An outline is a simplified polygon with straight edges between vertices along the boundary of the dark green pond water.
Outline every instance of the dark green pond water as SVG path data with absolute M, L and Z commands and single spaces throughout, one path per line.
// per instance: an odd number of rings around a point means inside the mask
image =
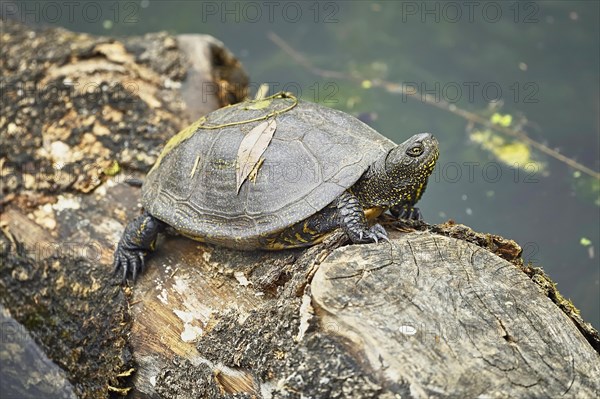
M 480 231 L 503 235 L 522 244 L 526 260 L 541 266 L 556 281 L 562 294 L 573 301 L 588 321 L 600 328 L 599 262 L 600 248 L 600 181 L 506 134 L 471 125 L 466 119 L 416 98 L 391 93 L 373 83 L 373 79 L 383 79 L 413 92 L 415 88 L 448 101 L 454 106 L 489 119 L 495 112 L 497 120 L 504 121 L 512 129 L 519 126 L 532 139 L 596 171 L 600 169 L 599 150 L 599 69 L 599 1 L 449 2 L 394 1 L 384 2 L 350 1 L 345 2 L 215 1 L 138 1 L 79 2 L 70 9 L 59 1 L 59 15 L 43 2 L 28 2 L 30 22 L 61 25 L 77 31 L 119 36 L 166 30 L 172 33 L 208 33 L 222 40 L 240 58 L 251 77 L 253 89 L 267 82 L 273 91 L 285 90 L 361 117 L 382 133 L 398 142 L 417 132 L 430 131 L 439 138 L 441 157 L 420 206 L 428 222 L 435 223 L 452 219 Z M 355 80 L 318 76 L 301 66 L 268 38 L 272 31 L 317 67 L 353 76 Z

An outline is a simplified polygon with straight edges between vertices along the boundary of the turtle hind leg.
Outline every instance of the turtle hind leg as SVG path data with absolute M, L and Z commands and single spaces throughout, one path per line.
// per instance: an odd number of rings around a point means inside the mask
M 127 225 L 114 253 L 113 269 L 113 275 L 117 274 L 122 268 L 122 279 L 124 283 L 129 272 L 131 273 L 133 281 L 135 281 L 139 272 L 142 272 L 145 266 L 145 257 L 148 251 L 154 250 L 157 235 L 167 226 L 162 222 L 147 212 L 144 213 L 132 221 Z

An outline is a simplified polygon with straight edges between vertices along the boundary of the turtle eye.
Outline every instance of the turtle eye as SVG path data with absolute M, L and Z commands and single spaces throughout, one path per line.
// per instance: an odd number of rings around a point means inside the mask
M 416 157 L 420 156 L 423 152 L 423 147 L 420 145 L 415 145 L 407 150 L 407 155 L 414 157 Z

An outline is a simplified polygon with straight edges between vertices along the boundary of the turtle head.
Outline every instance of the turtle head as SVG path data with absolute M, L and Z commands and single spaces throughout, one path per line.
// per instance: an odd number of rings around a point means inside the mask
M 401 202 L 416 203 L 422 194 L 426 185 L 428 178 L 433 171 L 439 155 L 438 142 L 430 133 L 421 133 L 413 136 L 390 151 L 385 160 L 385 173 L 392 182 L 396 190 L 402 196 L 396 200 Z
M 387 174 L 391 176 L 398 177 L 406 176 L 406 179 L 410 180 L 416 178 L 423 179 L 427 179 L 432 172 L 434 168 L 439 155 L 438 144 L 437 140 L 429 133 L 421 133 L 413 136 L 390 151 L 387 156 L 385 162 L 385 169 Z

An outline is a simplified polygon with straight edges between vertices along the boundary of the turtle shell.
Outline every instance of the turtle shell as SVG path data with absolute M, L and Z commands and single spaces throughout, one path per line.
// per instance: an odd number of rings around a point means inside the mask
M 198 240 L 241 249 L 261 248 L 261 238 L 276 233 L 301 221 L 321 210 L 357 181 L 372 163 L 395 147 L 394 143 L 357 119 L 342 112 L 284 95 L 279 95 L 264 100 L 244 102 L 215 111 L 191 125 L 170 140 L 146 178 L 142 190 L 142 204 L 148 212 L 183 234 Z M 276 120 L 276 131 L 262 156 L 263 160 L 253 178 L 248 178 L 237 193 L 236 178 L 236 158 L 242 139 L 258 124 L 271 119 Z

